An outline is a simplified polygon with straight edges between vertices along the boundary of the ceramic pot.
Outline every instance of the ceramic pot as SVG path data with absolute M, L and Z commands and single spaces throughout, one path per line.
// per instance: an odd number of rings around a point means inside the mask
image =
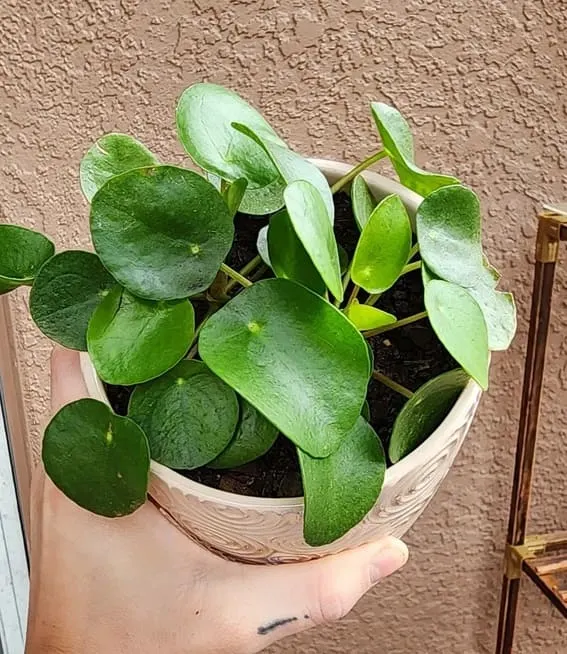
M 310 559 L 352 548 L 386 535 L 401 537 L 407 532 L 434 496 L 453 463 L 473 420 L 481 395 L 481 388 L 471 379 L 444 421 L 423 444 L 399 462 L 387 469 L 382 492 L 376 504 L 363 521 L 340 539 L 327 546 L 312 548 L 303 540 L 303 498 L 270 499 L 237 495 L 210 488 L 190 480 L 156 462 L 151 463 L 150 494 L 163 513 L 191 537 L 218 554 L 232 559 L 262 564 L 292 562 Z M 372 172 L 366 172 L 364 176 L 377 200 L 393 192 L 401 197 L 412 217 L 423 198 L 395 182 Z M 81 367 L 90 396 L 108 402 L 104 389 L 87 354 L 82 352 Z M 331 184 L 352 168 L 346 164 L 323 160 L 313 160 Z

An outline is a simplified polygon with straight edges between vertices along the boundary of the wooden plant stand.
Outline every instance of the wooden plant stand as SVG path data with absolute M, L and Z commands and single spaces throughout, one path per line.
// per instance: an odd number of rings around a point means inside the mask
M 538 217 L 538 228 L 536 246 L 536 260 L 528 341 L 525 366 L 513 484 L 505 558 L 505 567 L 502 588 L 496 654 L 511 654 L 521 578 L 523 574 L 533 581 L 567 619 L 567 531 L 534 536 L 526 534 L 531 486 L 534 468 L 538 421 L 543 382 L 546 350 L 550 319 L 554 277 L 559 254 L 560 241 L 567 241 L 567 205 L 545 207 Z

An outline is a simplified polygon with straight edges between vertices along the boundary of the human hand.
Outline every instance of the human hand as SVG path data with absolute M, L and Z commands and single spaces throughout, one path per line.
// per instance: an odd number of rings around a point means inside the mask
M 78 654 L 128 654 L 132 652 L 212 654 L 247 654 L 259 651 L 281 638 L 343 617 L 368 589 L 403 565 L 407 558 L 407 547 L 393 537 L 313 562 L 272 566 L 254 566 L 225 561 L 198 546 L 161 515 L 150 501 L 129 517 L 110 519 L 90 514 L 67 499 L 46 476 L 42 469 L 37 470 L 33 481 L 31 515 L 31 589 L 26 654 Z M 52 355 L 52 410 L 87 395 L 77 353 L 58 349 Z

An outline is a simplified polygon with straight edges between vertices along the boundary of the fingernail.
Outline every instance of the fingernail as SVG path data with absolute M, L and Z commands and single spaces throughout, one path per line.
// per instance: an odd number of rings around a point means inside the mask
M 408 559 L 409 553 L 407 546 L 401 541 L 397 539 L 391 538 L 383 545 L 374 558 L 371 565 L 371 580 L 373 584 L 390 575 L 404 565 Z

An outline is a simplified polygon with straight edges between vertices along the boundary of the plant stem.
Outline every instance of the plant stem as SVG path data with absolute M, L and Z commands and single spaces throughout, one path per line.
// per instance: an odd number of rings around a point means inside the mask
M 409 399 L 413 396 L 413 392 L 401 385 L 391 379 L 385 375 L 376 370 L 372 371 L 372 377 L 377 381 L 388 387 L 398 393 Z
M 354 284 L 349 298 L 345 307 L 345 309 L 346 309 L 351 306 L 351 305 L 355 300 L 357 297 L 360 288 L 358 285 Z
M 363 334 L 365 338 L 369 338 L 388 331 L 414 323 L 427 317 L 427 310 L 422 312 L 418 313 L 390 324 L 367 331 Z
M 186 357 L 187 360 L 193 359 L 196 354 L 198 350 L 198 344 L 196 341 L 190 349 Z
M 255 282 L 259 280 L 268 270 L 268 266 L 264 264 L 262 264 L 252 276 L 251 274 L 250 281 Z
M 410 262 L 414 256 L 418 253 L 419 249 L 419 245 L 417 242 L 410 250 L 407 261 Z
M 370 294 L 365 303 L 366 304 L 372 306 L 373 306 L 380 297 L 382 293 L 378 293 L 378 294 Z
M 403 269 L 400 275 L 401 276 L 413 271 L 417 270 L 421 267 L 422 263 L 420 259 L 419 261 L 414 262 L 406 265 Z
M 186 358 L 190 359 L 194 357 L 197 351 L 198 347 L 198 339 L 200 332 L 208 320 L 220 307 L 216 306 L 209 306 L 208 310 L 202 320 L 196 328 L 190 344 L 190 348 Z
M 332 185 L 331 192 L 334 194 L 340 190 L 360 173 L 381 159 L 387 156 L 386 150 L 382 149 L 370 156 L 354 167 L 345 175 Z
M 253 270 L 262 262 L 260 255 L 257 255 L 242 268 L 239 272 L 239 274 L 245 277 Z M 232 278 L 229 282 L 226 287 L 225 292 L 228 293 L 233 287 L 239 283 L 239 281 Z
M 226 264 L 222 262 L 220 269 L 231 278 L 241 285 L 245 287 L 252 286 L 252 282 L 235 270 L 230 267 Z

